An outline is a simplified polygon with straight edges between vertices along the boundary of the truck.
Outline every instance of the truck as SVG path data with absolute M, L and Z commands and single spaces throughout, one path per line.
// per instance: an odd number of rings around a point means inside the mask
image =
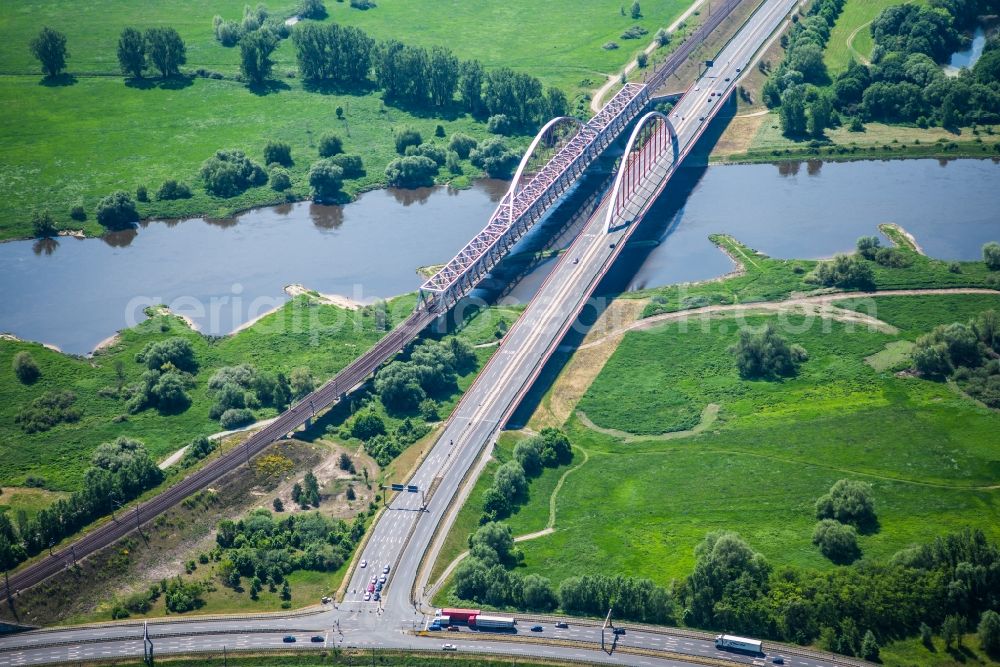
M 478 616 L 480 614 L 480 610 L 457 608 L 446 608 L 441 610 L 435 615 L 438 617 L 448 617 L 452 623 L 469 623 L 471 618 Z
M 762 645 L 761 641 L 753 639 L 730 635 L 722 634 L 715 637 L 715 645 L 717 649 L 745 652 L 755 654 L 762 654 Z
M 514 630 L 517 621 L 512 617 L 495 616 L 480 614 L 470 619 L 469 624 L 474 625 L 477 630 Z
M 437 615 L 429 622 L 433 625 L 436 625 L 440 627 L 446 627 L 451 624 L 449 616 L 445 615 Z

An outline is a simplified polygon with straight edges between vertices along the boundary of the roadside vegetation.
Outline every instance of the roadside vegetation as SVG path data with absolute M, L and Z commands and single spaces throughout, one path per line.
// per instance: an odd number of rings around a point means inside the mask
M 122 2 L 99 10 L 60 2 L 43 17 L 24 11 L 0 29 L 6 46 L 0 52 L 0 96 L 14 106 L 0 124 L 7 186 L 2 189 L 7 206 L 0 234 L 5 239 L 32 234 L 32 215 L 49 216 L 55 228 L 97 234 L 151 216 L 225 216 L 247 208 L 305 198 L 341 202 L 362 191 L 381 186 L 415 187 L 447 181 L 462 185 L 482 174 L 505 178 L 516 159 L 476 159 L 453 149 L 449 138 L 458 133 L 482 142 L 492 135 L 496 155 L 516 155 L 541 121 L 584 105 L 585 91 L 619 68 L 659 28 L 684 9 L 684 0 L 649 0 L 636 17 L 598 3 L 553 2 L 530 8 L 531 21 L 511 21 L 509 15 L 527 12 L 527 4 L 465 8 L 465 30 L 444 29 L 459 20 L 453 8 L 418 8 L 392 0 L 369 12 L 331 1 L 322 11 L 307 11 L 293 27 L 284 21 L 300 11 L 295 3 L 279 2 L 252 8 L 229 2 L 206 7 L 189 4 L 140 12 Z M 413 128 L 420 135 L 414 155 L 394 150 L 397 136 Z M 635 50 L 609 51 L 601 48 L 612 36 L 636 35 Z M 322 137 L 336 135 L 343 158 L 324 153 Z M 278 160 L 267 147 L 276 140 L 288 148 Z M 552 31 L 552 25 L 573 25 L 573 31 Z M 58 159 L 60 170 L 46 168 Z
M 482 665 L 502 665 L 506 667 L 547 667 L 579 664 L 546 659 L 544 663 L 482 653 L 468 658 L 469 651 L 451 654 L 439 651 L 430 654 L 426 651 L 410 653 L 376 648 L 368 649 L 353 649 L 333 648 L 326 651 L 326 655 L 310 653 L 292 653 L 285 655 L 273 652 L 255 656 L 251 650 L 244 655 L 230 653 L 226 663 L 235 667 L 269 667 L 273 665 L 301 667 L 325 667 L 332 664 L 357 665 L 368 665 L 374 660 L 379 665 L 391 665 L 395 667 L 432 667 L 443 664 L 453 667 L 478 667 Z M 218 661 L 215 657 L 202 658 L 162 656 L 157 658 L 157 663 L 172 667 L 215 667 Z M 145 664 L 141 662 L 123 662 L 116 660 L 113 664 L 123 667 L 137 667 Z M 105 663 L 87 663 L 96 665 Z

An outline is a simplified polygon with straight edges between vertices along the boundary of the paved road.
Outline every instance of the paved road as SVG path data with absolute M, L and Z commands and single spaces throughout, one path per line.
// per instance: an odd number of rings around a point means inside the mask
M 519 320 L 513 325 L 492 359 L 460 402 L 441 435 L 411 480 L 423 493 L 398 493 L 378 522 L 360 557 L 368 562 L 355 570 L 340 608 L 327 608 L 314 614 L 278 616 L 257 620 L 232 619 L 160 622 L 150 626 L 157 654 L 233 648 L 285 648 L 284 635 L 296 636 L 296 647 L 318 635 L 326 645 L 395 648 L 439 648 L 446 641 L 466 650 L 627 664 L 684 665 L 663 652 L 729 659 L 745 665 L 752 659 L 719 652 L 710 641 L 662 632 L 634 630 L 621 637 L 611 655 L 601 650 L 601 628 L 570 620 L 571 628 L 557 631 L 549 622 L 542 633 L 520 632 L 534 640 L 560 640 L 560 644 L 518 642 L 468 630 L 431 637 L 416 637 L 411 631 L 423 627 L 427 617 L 423 596 L 428 570 L 420 564 L 433 562 L 441 540 L 451 523 L 464 479 L 474 479 L 500 428 L 514 410 L 622 248 L 635 225 L 610 233 L 605 232 L 605 200 L 551 273 Z M 716 60 L 718 64 L 683 97 L 671 113 L 682 160 L 715 114 L 715 107 L 733 91 L 738 74 L 798 0 L 767 0 Z M 76 660 L 106 656 L 141 655 L 141 625 L 68 629 L 24 634 L 0 640 L 0 666 Z M 629 203 L 630 211 L 641 216 L 676 167 L 669 153 L 655 167 L 653 176 Z M 388 582 L 379 602 L 363 600 L 371 575 L 380 576 L 388 565 Z M 833 664 L 830 660 L 788 656 L 792 667 L 818 667 Z M 638 655 L 635 650 L 661 652 L 657 655 Z

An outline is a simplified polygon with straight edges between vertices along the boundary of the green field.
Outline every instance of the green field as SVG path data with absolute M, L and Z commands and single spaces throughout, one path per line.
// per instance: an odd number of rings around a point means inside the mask
M 281 203 L 286 196 L 263 185 L 231 199 L 212 198 L 203 191 L 197 173 L 202 162 L 220 149 L 239 148 L 260 162 L 265 141 L 275 138 L 292 144 L 294 162 L 290 197 L 302 199 L 310 194 L 306 176 L 310 164 L 317 159 L 316 144 L 321 133 L 334 130 L 344 138 L 345 152 L 361 154 L 368 175 L 345 183 L 344 190 L 350 195 L 384 183 L 384 166 L 394 157 L 392 131 L 411 124 L 429 141 L 440 122 L 449 136 L 457 131 L 485 138 L 485 126 L 455 109 L 429 113 L 384 106 L 379 92 L 325 93 L 306 91 L 298 77 L 293 44 L 284 40 L 275 53 L 274 85 L 268 94 L 255 94 L 237 81 L 239 49 L 222 47 L 213 37 L 212 16 L 240 19 L 244 3 L 230 0 L 208 5 L 187 1 L 149 6 L 118 0 L 79 4 L 63 0 L 24 2 L 0 15 L 0 96 L 5 111 L 0 128 L 0 239 L 28 236 L 33 211 L 48 210 L 60 227 L 100 234 L 93 212 L 100 198 L 119 188 L 131 191 L 144 184 L 152 194 L 166 178 L 191 184 L 193 199 L 139 204 L 140 215 L 166 217 L 199 215 L 224 216 L 256 206 Z M 567 0 L 476 3 L 388 0 L 366 13 L 330 0 L 328 21 L 357 24 L 378 39 L 393 38 L 426 46 L 447 45 L 461 58 L 479 58 L 488 67 L 508 66 L 533 74 L 573 95 L 599 86 L 608 73 L 616 71 L 689 5 L 688 0 L 649 0 L 639 21 L 621 15 L 618 3 Z M 187 43 L 187 72 L 203 69 L 225 75 L 223 80 L 203 78 L 163 86 L 157 80 L 126 86 L 119 74 L 115 48 L 120 30 L 125 26 L 175 26 Z M 68 35 L 70 85 L 45 85 L 26 44 L 44 24 Z M 633 24 L 643 25 L 650 33 L 639 40 L 623 41 L 617 36 Z M 440 178 L 464 183 L 481 172 L 465 162 L 461 176 L 441 172 Z M 290 16 L 297 2 L 270 3 L 274 16 Z M 85 223 L 69 219 L 70 208 L 82 204 L 89 216 Z M 616 39 L 622 48 L 607 51 L 600 45 Z M 345 120 L 336 120 L 336 107 L 343 107 Z
M 881 529 L 859 540 L 865 557 L 883 561 L 901 548 L 967 526 L 981 527 L 993 539 L 1000 538 L 1000 492 L 995 487 L 1000 468 L 995 435 L 1000 426 L 1000 415 L 956 393 L 947 385 L 873 370 L 864 360 L 894 341 L 911 340 L 934 324 L 962 320 L 983 309 L 1000 308 L 1000 295 L 943 295 L 926 297 L 881 297 L 874 300 L 877 316 L 900 330 L 894 335 L 827 320 L 806 321 L 801 316 L 743 318 L 751 326 L 773 321 L 790 341 L 804 345 L 810 356 L 797 377 L 778 383 L 741 381 L 727 349 L 737 338 L 734 318 L 715 318 L 706 330 L 696 325 L 684 333 L 675 323 L 627 335 L 579 406 L 598 425 L 633 432 L 659 432 L 680 427 L 710 401 L 722 405 L 718 421 L 705 433 L 680 440 L 627 443 L 592 431 L 573 418 L 568 425 L 571 440 L 591 458 L 568 477 L 559 494 L 554 534 L 519 544 L 526 554 L 526 572 L 537 572 L 557 581 L 587 572 L 647 577 L 662 585 L 689 575 L 694 561 L 693 547 L 712 529 L 736 530 L 774 564 L 820 569 L 835 567 L 811 544 L 815 500 L 840 478 L 860 479 L 873 484 Z M 515 535 L 545 526 L 539 519 L 549 502 L 540 480 L 532 483 L 530 504 L 510 519 Z
M 851 58 L 869 60 L 874 46 L 868 26 L 886 7 L 910 1 L 923 4 L 924 0 L 847 0 L 843 10 L 831 31 L 824 57 L 829 73 L 833 76 L 846 69 Z

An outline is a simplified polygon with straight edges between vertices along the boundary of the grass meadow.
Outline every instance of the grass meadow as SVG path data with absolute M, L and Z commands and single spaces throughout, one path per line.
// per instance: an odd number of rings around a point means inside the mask
M 992 539 L 1000 539 L 1000 455 L 995 448 L 1000 415 L 955 392 L 949 385 L 896 374 L 906 361 L 878 371 L 864 360 L 895 342 L 910 341 L 937 324 L 963 320 L 983 310 L 1000 308 L 1000 295 L 934 295 L 844 299 L 839 305 L 872 314 L 899 329 L 893 335 L 850 324 L 793 315 L 726 317 L 690 322 L 686 330 L 678 322 L 628 334 L 577 407 L 599 426 L 652 435 L 688 427 L 708 402 L 721 405 L 718 421 L 701 434 L 677 440 L 640 440 L 629 444 L 591 430 L 573 416 L 566 427 L 575 446 L 586 451 L 590 459 L 568 476 L 557 497 L 555 533 L 519 544 L 525 553 L 525 571 L 542 574 L 556 581 L 587 572 L 647 577 L 663 585 L 691 573 L 695 546 L 709 530 L 736 530 L 775 565 L 825 570 L 835 567 L 811 544 L 815 500 L 840 478 L 860 479 L 873 485 L 880 528 L 859 540 L 865 558 L 884 560 L 903 547 L 967 526 L 981 527 Z M 738 325 L 760 326 L 769 322 L 810 353 L 797 376 L 776 382 L 741 380 L 728 349 L 737 339 Z M 532 483 L 529 503 L 509 520 L 516 535 L 544 528 L 550 492 L 542 477 Z M 466 523 L 480 509 L 462 509 Z
M 870 59 L 874 44 L 868 26 L 886 7 L 901 4 L 906 0 L 847 0 L 843 10 L 833 27 L 823 56 L 829 72 L 833 76 L 847 69 L 848 64 L 852 57 L 857 61 L 859 55 L 866 60 Z M 922 5 L 925 0 L 907 0 Z
M 239 48 L 225 48 L 213 38 L 212 16 L 240 20 L 244 3 L 231 0 L 209 4 L 191 2 L 141 4 L 120 0 L 85 3 L 33 0 L 11 7 L 0 19 L 0 170 L 0 239 L 28 236 L 34 211 L 48 210 L 60 227 L 101 234 L 93 213 L 100 198 L 119 188 L 133 192 L 144 184 L 152 195 L 166 178 L 191 184 L 194 196 L 184 201 L 138 203 L 142 217 L 225 216 L 253 207 L 281 203 L 287 196 L 262 185 L 228 200 L 207 195 L 197 178 L 200 165 L 218 149 L 240 149 L 259 162 L 267 139 L 287 141 L 293 148 L 291 199 L 308 197 L 307 168 L 318 158 L 316 145 L 322 132 L 333 131 L 343 136 L 345 151 L 362 155 L 367 175 L 344 183 L 347 196 L 384 184 L 384 168 L 394 158 L 393 131 L 404 126 L 416 127 L 428 141 L 440 122 L 448 136 L 457 131 L 485 139 L 486 126 L 455 108 L 433 112 L 384 106 L 380 93 L 363 90 L 319 91 L 305 88 L 297 76 L 294 45 L 287 39 L 276 49 L 273 80 L 265 92 L 254 92 L 238 81 Z M 571 96 L 595 88 L 649 42 L 657 29 L 671 23 L 690 3 L 686 0 L 646 0 L 640 20 L 621 15 L 620 6 L 596 0 L 486 3 L 386 0 L 368 12 L 329 0 L 327 21 L 357 25 L 378 39 L 394 38 L 425 46 L 446 45 L 461 58 L 479 58 L 488 67 L 511 66 L 564 89 Z M 175 26 L 187 44 L 187 72 L 203 69 L 223 75 L 225 79 L 198 78 L 164 83 L 154 79 L 126 85 L 117 68 L 116 45 L 121 27 Z M 68 75 L 58 86 L 44 83 L 26 45 L 44 24 L 67 34 Z M 297 4 L 286 0 L 267 3 L 273 16 L 290 16 Z M 462 174 L 439 176 L 461 184 L 481 172 L 465 161 Z M 634 24 L 650 31 L 643 39 L 624 41 L 618 35 Z M 70 208 L 82 204 L 89 216 L 83 223 L 69 219 Z M 606 51 L 601 45 L 616 40 L 622 48 Z M 344 121 L 335 116 L 337 106 L 344 108 Z

